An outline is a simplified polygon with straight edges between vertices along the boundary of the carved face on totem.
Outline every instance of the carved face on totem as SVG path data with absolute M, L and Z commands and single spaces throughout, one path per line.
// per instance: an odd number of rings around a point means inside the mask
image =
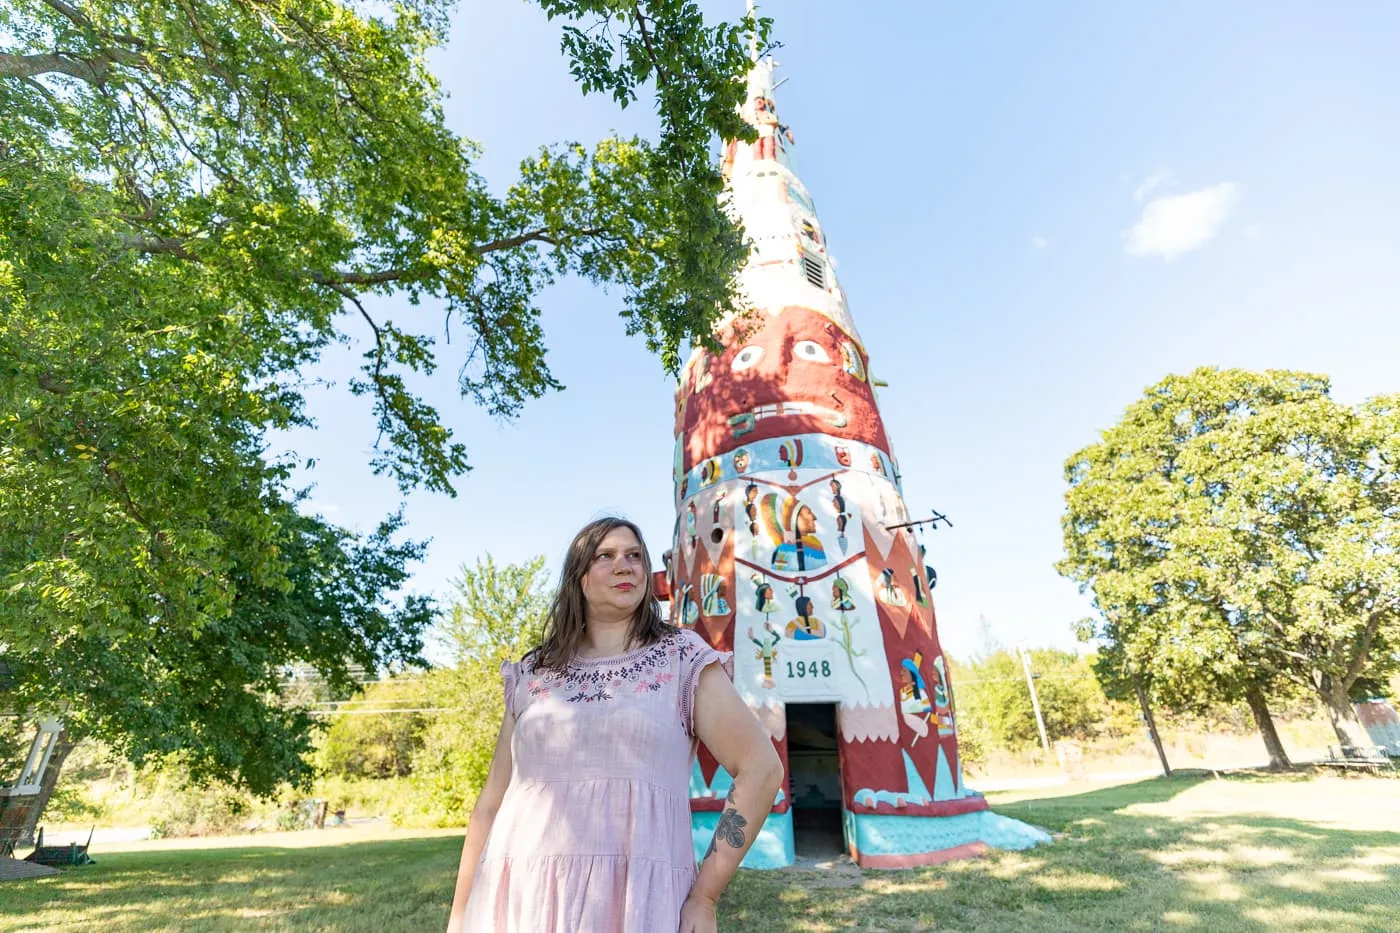
M 678 406 L 677 429 L 683 433 L 683 471 L 688 471 L 704 459 L 722 454 L 753 441 L 814 432 L 889 448 L 864 365 L 851 366 L 849 361 L 862 359 L 851 337 L 824 315 L 807 308 L 792 306 L 775 315 L 748 322 L 754 331 L 738 339 L 731 334 L 722 353 L 702 357 L 686 369 L 678 394 L 684 405 Z

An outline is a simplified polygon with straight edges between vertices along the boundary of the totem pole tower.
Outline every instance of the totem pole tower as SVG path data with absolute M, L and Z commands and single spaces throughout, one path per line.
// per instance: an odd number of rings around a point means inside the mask
M 878 409 L 867 354 L 832 266 L 812 200 L 793 168 L 793 133 L 780 121 L 773 94 L 773 61 L 762 60 L 751 70 L 743 116 L 759 133 L 755 143 L 728 142 L 722 159 L 730 200 L 755 247 L 741 278 L 747 307 L 718 325 L 722 353 L 696 349 L 684 367 L 676 397 L 674 480 L 678 516 L 668 575 L 673 621 L 693 628 L 718 648 L 735 652 L 735 685 L 769 730 L 790 778 L 744 865 L 773 868 L 793 862 L 795 837 L 808 832 L 837 840 L 864 867 L 905 867 L 973 854 L 989 845 L 1020 848 L 1049 838 L 1031 827 L 990 813 L 983 797 L 962 784 L 952 695 L 920 547 L 909 528 L 891 529 L 908 520 L 896 460 Z M 702 747 L 692 775 L 692 806 L 697 852 L 707 846 L 731 779 Z

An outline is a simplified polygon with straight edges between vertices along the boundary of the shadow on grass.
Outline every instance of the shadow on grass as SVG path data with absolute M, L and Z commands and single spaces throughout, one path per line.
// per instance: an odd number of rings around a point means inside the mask
M 907 872 L 864 872 L 858 885 L 836 892 L 814 872 L 743 873 L 729 889 L 722 906 L 731 928 L 749 933 L 824 933 L 830 931 L 996 930 L 1000 931 L 1157 930 L 1264 931 L 1268 930 L 1389 931 L 1400 929 L 1400 832 L 1345 830 L 1309 821 L 1307 815 L 1171 813 L 1176 797 L 1215 777 L 1186 775 L 994 806 L 997 812 L 1041 825 L 1057 834 L 1057 843 L 1024 852 L 998 852 L 987 857 Z M 1249 793 L 1266 792 L 1269 778 L 1240 777 Z M 1389 791 L 1389 784 L 1369 787 L 1378 796 Z
M 356 842 L 301 848 L 254 847 L 95 854 L 98 864 L 33 882 L 8 884 L 0 889 L 0 931 L 45 930 L 64 927 L 110 931 L 205 930 L 382 930 L 437 929 L 445 924 L 461 849 L 460 836 Z

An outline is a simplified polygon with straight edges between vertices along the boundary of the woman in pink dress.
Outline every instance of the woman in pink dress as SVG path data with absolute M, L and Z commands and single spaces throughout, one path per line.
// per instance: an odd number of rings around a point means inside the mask
M 765 730 L 733 688 L 731 656 L 712 649 L 697 633 L 665 624 L 653 592 L 650 558 L 635 524 L 609 517 L 586 525 L 571 543 L 540 646 L 520 662 L 502 666 L 507 703 L 492 765 L 469 822 L 448 929 L 453 933 L 715 933 L 717 902 L 769 812 L 782 777 L 781 765 Z M 733 776 L 734 783 L 709 849 L 697 871 L 692 842 L 688 787 L 698 739 Z

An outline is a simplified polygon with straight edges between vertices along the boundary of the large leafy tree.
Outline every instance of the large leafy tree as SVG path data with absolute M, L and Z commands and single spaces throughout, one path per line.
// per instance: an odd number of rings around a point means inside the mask
M 388 605 L 417 546 L 395 543 L 392 526 L 364 540 L 294 514 L 289 462 L 267 458 L 268 432 L 306 424 L 299 375 L 327 346 L 359 330 L 373 339 L 355 390 L 374 408 L 381 433 L 373 466 L 410 488 L 446 491 L 467 468 L 465 447 L 406 386 L 413 372 L 431 372 L 442 353 L 424 333 L 449 321 L 455 339 L 450 360 L 464 396 L 503 416 L 554 387 L 536 314 L 539 291 L 559 274 L 574 273 L 618 290 L 626 325 L 674 367 L 685 339 L 709 339 L 709 326 L 731 299 L 744 240 L 720 209 L 713 136 L 746 134 L 737 116 L 748 28 L 766 34 L 767 24 L 706 25 L 692 2 L 539 1 L 563 26 L 563 49 L 583 90 L 609 93 L 625 106 L 655 84 L 660 136 L 542 148 L 500 197 L 473 170 L 476 146 L 448 131 L 424 54 L 446 36 L 449 0 L 406 0 L 393 4 L 298 0 L 16 0 L 0 7 L 0 655 L 16 672 L 15 703 L 63 708 L 74 734 L 98 734 L 134 756 L 180 749 L 195 773 L 229 775 L 258 790 L 299 772 L 307 723 L 270 700 L 269 670 L 295 659 L 337 676 L 345 659 L 370 667 L 413 656 L 427 610 L 419 603 Z M 431 320 L 375 317 L 364 296 L 395 293 L 435 310 Z
M 1158 693 L 1179 704 L 1201 697 L 1243 698 L 1255 714 L 1275 763 L 1287 762 L 1267 715 L 1267 693 L 1289 682 L 1307 687 L 1321 700 L 1343 745 L 1367 744 L 1348 697 L 1354 686 L 1394 670 L 1400 613 L 1400 396 L 1377 398 L 1352 409 L 1333 400 L 1326 377 L 1286 371 L 1252 372 L 1204 368 L 1153 385 L 1100 440 L 1070 458 L 1064 532 L 1066 556 L 1058 568 L 1092 593 L 1103 618 L 1095 634 L 1110 643 L 1123 671 L 1148 679 Z

